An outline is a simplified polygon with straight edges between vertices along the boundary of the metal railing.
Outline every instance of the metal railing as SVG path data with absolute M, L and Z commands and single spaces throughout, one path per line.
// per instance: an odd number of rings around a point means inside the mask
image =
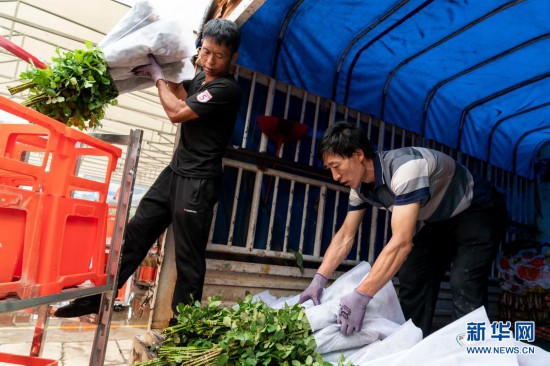
M 294 259 L 293 251 L 300 251 L 306 261 L 320 262 L 332 236 L 342 223 L 346 213 L 348 188 L 320 179 L 315 179 L 299 172 L 288 172 L 274 164 L 270 168 L 236 159 L 224 159 L 226 172 L 223 184 L 234 188 L 232 199 L 226 200 L 224 213 L 216 210 L 211 231 L 208 250 L 213 252 L 234 253 L 276 258 Z M 466 166 L 474 173 L 490 180 L 506 195 L 510 221 L 528 227 L 535 227 L 535 195 L 534 182 L 466 155 L 449 147 L 427 140 L 416 134 L 340 105 L 247 69 L 236 67 L 236 78 L 247 92 L 248 102 L 242 130 L 242 138 L 235 147 L 268 155 L 269 148 L 274 150 L 274 143 L 255 126 L 255 118 L 260 115 L 272 115 L 308 124 L 311 132 L 302 140 L 284 145 L 280 150 L 278 158 L 312 168 L 320 169 L 322 163 L 316 159 L 316 143 L 324 128 L 338 120 L 346 120 L 362 126 L 374 146 L 379 150 L 387 150 L 405 146 L 422 146 L 445 152 Z M 391 235 L 390 224 L 391 213 L 371 207 L 366 213 L 356 239 L 361 245 L 356 244 L 346 263 L 353 264 L 365 259 L 372 263 Z M 274 180 L 273 191 L 267 198 L 265 192 L 268 179 Z M 506 241 L 512 241 L 517 233 L 509 232 Z M 220 215 L 225 216 L 226 220 L 220 220 Z

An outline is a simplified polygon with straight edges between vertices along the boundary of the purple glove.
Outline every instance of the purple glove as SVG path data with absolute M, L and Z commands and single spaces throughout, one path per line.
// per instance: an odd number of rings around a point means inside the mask
M 131 71 L 137 76 L 142 77 L 148 77 L 152 79 L 156 86 L 157 80 L 165 80 L 163 72 L 161 68 L 152 54 L 148 54 L 150 64 L 136 67 Z
M 323 291 L 324 285 L 327 283 L 328 279 L 320 273 L 316 273 L 310 284 L 301 294 L 299 299 L 299 303 L 301 304 L 310 299 L 313 301 L 314 305 L 320 305 L 320 298 Z
M 359 291 L 355 288 L 354 291 L 340 299 L 340 307 L 337 318 L 337 323 L 341 325 L 340 333 L 350 335 L 355 331 L 359 332 L 361 329 L 367 305 L 372 299 L 372 297 Z

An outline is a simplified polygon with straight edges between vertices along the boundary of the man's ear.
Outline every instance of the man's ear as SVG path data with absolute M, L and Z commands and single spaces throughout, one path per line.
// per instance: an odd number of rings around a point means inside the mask
M 357 149 L 354 151 L 354 155 L 355 153 L 359 159 L 359 161 L 360 161 L 364 160 L 365 156 L 363 150 L 361 149 Z
M 196 65 L 201 66 L 202 68 L 201 55 L 201 47 L 199 47 L 198 49 L 197 47 L 196 53 L 193 57 L 193 64 Z

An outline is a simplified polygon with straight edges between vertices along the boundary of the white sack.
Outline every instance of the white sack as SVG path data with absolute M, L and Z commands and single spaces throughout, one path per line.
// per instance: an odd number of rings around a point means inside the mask
M 354 365 L 361 365 L 369 361 L 372 361 L 385 356 L 396 356 L 398 353 L 403 352 L 412 347 L 422 340 L 422 330 L 414 325 L 413 321 L 409 320 L 408 321 L 391 334 L 386 337 L 385 339 L 374 342 L 356 350 L 347 357 L 346 361 L 350 362 Z
M 354 290 L 371 269 L 369 262 L 362 262 L 341 276 L 322 292 L 321 305 L 315 306 L 311 300 L 302 304 L 306 310 L 306 315 L 311 326 L 317 345 L 316 351 L 322 355 L 334 352 L 347 354 L 354 349 L 384 338 L 400 327 L 405 321 L 393 284 L 389 282 L 376 294 L 367 307 L 361 331 L 348 336 L 340 334 L 340 326 L 336 322 L 340 299 Z M 270 306 L 274 308 L 281 308 L 285 305 L 293 305 L 299 302 L 299 294 L 293 297 L 274 300 L 265 294 L 261 296 L 270 301 Z
M 306 314 L 314 332 L 313 335 L 317 344 L 317 352 L 322 354 L 338 351 L 347 356 L 350 350 L 385 338 L 399 328 L 401 324 L 406 323 L 392 282 L 388 282 L 374 297 L 368 304 L 363 322 L 361 331 L 348 335 L 340 334 L 340 325 L 336 323 L 340 300 L 344 296 L 353 291 L 368 274 L 371 268 L 369 262 L 362 262 L 338 278 L 332 285 L 325 289 L 321 298 L 321 304 L 314 307 L 311 301 L 306 302 L 310 307 L 306 309 Z
M 314 306 L 310 300 L 302 305 L 306 308 L 306 314 L 314 330 L 313 334 L 317 343 L 317 350 L 325 361 L 337 364 L 341 353 L 346 357 L 345 363 L 350 362 L 354 365 L 363 366 L 439 366 L 488 365 L 511 366 L 543 366 L 550 365 L 550 353 L 528 343 L 516 342 L 512 339 L 489 339 L 479 342 L 469 342 L 468 345 L 488 347 L 535 347 L 535 354 L 517 354 L 510 353 L 498 354 L 468 353 L 466 347 L 459 344 L 457 340 L 458 336 L 467 332 L 469 322 L 490 324 L 484 308 L 480 308 L 461 318 L 423 339 L 421 330 L 410 321 L 405 322 L 393 285 L 389 283 L 380 291 L 368 305 L 361 331 L 350 336 L 342 336 L 339 331 L 340 327 L 336 323 L 336 315 L 339 308 L 339 299 L 354 289 L 370 270 L 370 264 L 363 262 L 339 278 L 323 292 L 320 306 Z M 282 308 L 284 304 L 293 305 L 299 302 L 299 294 L 289 298 L 275 298 L 267 291 L 255 296 L 276 308 Z
M 160 64 L 168 81 L 178 82 L 193 78 L 195 71 L 189 59 L 196 53 L 193 31 L 191 25 L 195 22 L 185 16 L 190 13 L 186 8 L 188 2 L 176 0 L 138 0 L 128 13 L 123 17 L 98 45 L 104 53 L 111 75 L 120 94 L 153 86 L 153 81 L 146 78 L 137 78 L 131 72 L 132 68 L 150 63 L 147 56 L 151 52 Z
M 121 68 L 110 69 L 111 75 L 120 94 L 141 90 L 154 86 L 153 80 L 143 77 L 137 77 L 132 73 L 130 68 Z M 175 82 L 180 82 L 184 80 L 188 80 L 193 78 L 195 74 L 194 67 L 189 57 L 179 62 L 172 63 L 161 65 L 166 79 Z M 113 71 L 117 75 L 116 79 L 113 75 Z
M 398 329 L 400 325 L 392 321 L 382 318 L 377 318 L 364 321 L 360 332 L 353 333 L 352 335 L 343 335 L 340 331 L 340 325 L 335 323 L 328 326 L 313 333 L 317 346 L 316 351 L 322 355 L 332 352 L 338 351 L 346 356 L 352 354 L 348 350 L 376 342 L 387 337 Z
M 515 346 L 522 348 L 527 346 L 534 347 L 534 354 L 523 354 L 521 353 L 517 355 L 518 362 L 519 366 L 546 366 L 550 365 L 550 352 L 546 351 L 541 348 L 528 343 L 520 342 L 516 342 Z
M 427 366 L 431 365 L 436 366 L 490 365 L 509 366 L 518 366 L 517 356 L 513 354 L 469 354 L 465 345 L 460 345 L 457 341 L 457 336 L 467 331 L 467 323 L 471 322 L 491 324 L 483 307 L 468 314 L 445 327 L 433 333 L 415 345 L 402 352 L 390 354 L 384 357 L 369 360 L 366 355 L 358 355 L 362 361 L 358 365 L 365 366 L 415 366 L 420 365 Z M 468 342 L 469 346 L 491 346 L 506 347 L 513 346 L 514 341 L 504 339 L 500 341 L 492 339 L 479 342 Z M 394 337 L 385 340 L 386 346 L 392 342 L 401 342 L 398 331 Z
M 261 301 L 264 303 L 268 306 L 271 307 L 276 302 L 278 298 L 272 295 L 271 294 L 269 290 L 267 290 L 254 295 L 253 294 L 252 301 L 253 302 Z

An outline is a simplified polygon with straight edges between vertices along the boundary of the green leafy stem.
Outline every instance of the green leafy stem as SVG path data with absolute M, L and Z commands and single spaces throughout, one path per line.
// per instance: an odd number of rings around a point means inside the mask
M 108 66 L 102 51 L 87 40 L 85 50 L 78 49 L 62 53 L 59 48 L 55 50 L 58 57 L 52 57 L 52 62 L 46 69 L 36 68 L 34 65 L 20 75 L 20 79 L 25 82 L 19 85 L 8 87 L 9 92 L 13 95 L 26 90 L 30 90 L 29 96 L 22 104 L 38 111 L 69 126 L 75 126 L 82 130 L 102 126 L 100 121 L 104 118 L 106 106 L 116 105 L 118 92 L 109 73 Z
M 220 308 L 221 297 L 210 297 L 204 307 L 197 301 L 189 305 L 179 304 L 178 324 L 164 329 L 163 333 L 165 337 L 157 353 L 157 359 L 135 364 L 140 366 L 161 365 L 211 366 L 238 365 L 250 366 L 263 365 L 299 366 L 304 365 L 321 366 L 332 365 L 315 352 L 316 343 L 303 308 L 298 304 L 277 309 L 271 308 L 261 301 L 253 301 L 250 295 L 233 307 Z

